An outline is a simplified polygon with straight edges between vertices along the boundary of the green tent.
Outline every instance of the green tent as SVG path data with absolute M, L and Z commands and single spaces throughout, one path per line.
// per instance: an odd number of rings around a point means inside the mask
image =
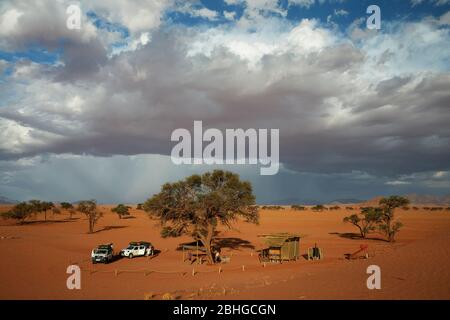
M 259 235 L 267 246 L 268 247 L 261 251 L 260 257 L 261 261 L 278 262 L 294 260 L 297 260 L 300 256 L 299 242 L 300 242 L 301 235 L 288 233 L 275 233 L 273 234 Z

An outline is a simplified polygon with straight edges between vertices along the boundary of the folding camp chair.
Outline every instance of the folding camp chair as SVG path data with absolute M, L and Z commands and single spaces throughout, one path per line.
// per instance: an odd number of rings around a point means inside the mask
M 308 260 L 319 260 L 323 259 L 323 253 L 321 248 L 315 247 L 310 247 L 312 248 L 308 248 Z

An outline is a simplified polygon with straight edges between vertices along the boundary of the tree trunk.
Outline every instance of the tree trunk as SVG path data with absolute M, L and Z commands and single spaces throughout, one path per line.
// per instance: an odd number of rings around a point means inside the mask
M 389 242 L 393 242 L 393 235 L 391 225 L 391 221 L 389 221 L 391 220 L 387 221 L 386 226 L 386 233 L 387 231 L 388 240 Z
M 214 264 L 214 261 L 211 248 L 211 240 L 206 240 L 206 243 L 204 243 L 206 250 L 207 259 L 208 263 L 213 264 Z
M 210 225 L 209 227 L 208 225 L 207 235 L 205 236 L 200 237 L 200 240 L 203 244 L 206 250 L 206 255 L 208 263 L 213 264 L 214 264 L 214 259 L 212 253 L 212 240 L 214 232 L 214 228 Z
M 94 228 L 93 223 L 93 218 L 90 216 L 88 216 L 89 222 L 89 233 L 93 233 L 93 226 Z
M 45 210 L 44 213 L 45 221 L 47 221 L 47 210 Z
M 358 225 L 356 225 L 359 229 L 361 237 L 364 238 L 365 238 L 365 234 L 362 227 Z
M 395 233 L 391 230 L 390 229 L 389 236 L 389 242 L 395 242 Z

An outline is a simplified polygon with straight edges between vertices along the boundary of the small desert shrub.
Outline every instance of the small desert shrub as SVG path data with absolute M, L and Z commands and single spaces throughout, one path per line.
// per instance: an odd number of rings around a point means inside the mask
M 325 206 L 321 205 L 317 205 L 313 207 L 310 209 L 317 212 L 319 211 L 322 211 L 326 209 Z
M 262 209 L 267 210 L 284 210 L 285 208 L 281 206 L 262 206 L 261 210 Z
M 338 206 L 333 206 L 328 209 L 330 210 L 338 210 L 341 208 Z
M 354 210 L 354 208 L 352 207 L 347 207 L 344 209 L 349 210 Z
M 407 211 L 411 209 L 407 206 L 401 208 L 406 211 Z
M 414 210 L 419 210 L 419 208 L 414 206 L 414 207 L 411 208 Z
M 306 207 L 305 206 L 297 205 L 293 205 L 292 204 L 291 209 L 301 211 L 305 211 L 306 209 Z

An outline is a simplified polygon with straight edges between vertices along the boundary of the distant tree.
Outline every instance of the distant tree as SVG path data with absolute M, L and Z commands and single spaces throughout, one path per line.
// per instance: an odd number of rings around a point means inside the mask
M 68 210 L 74 208 L 74 207 L 71 203 L 65 202 L 61 202 L 61 204 L 60 204 L 63 209 Z
M 93 233 L 95 224 L 99 221 L 98 220 L 104 215 L 98 210 L 97 209 L 97 205 L 95 200 L 85 200 L 79 202 L 76 210 L 84 214 L 85 214 L 88 219 L 89 225 L 89 233 Z
M 58 207 L 54 207 L 53 206 L 52 211 L 53 216 L 58 215 L 62 214 L 61 213 L 61 211 Z
M 69 219 L 72 220 L 74 214 L 76 214 L 76 210 L 73 208 L 72 208 L 68 210 L 69 212 Z
M 17 220 L 19 224 L 23 224 L 26 218 L 28 218 L 32 213 L 33 215 L 33 206 L 28 203 L 24 202 L 20 202 L 22 203 L 17 204 L 10 210 L 1 214 L 4 219 L 12 219 Z
M 293 210 L 304 211 L 306 209 L 305 206 L 299 205 L 292 205 L 291 208 Z
M 45 213 L 44 214 L 45 221 L 47 221 L 47 211 L 51 210 L 55 207 L 53 203 L 54 202 L 41 202 L 41 211 Z
M 72 220 L 72 217 L 75 212 L 74 207 L 71 203 L 67 202 L 61 202 L 61 204 L 60 204 L 62 209 L 67 210 L 69 213 L 69 219 Z
M 122 219 L 123 216 L 129 216 L 130 214 L 128 210 L 132 208 L 123 204 L 120 204 L 110 210 L 115 213 L 119 216 L 119 219 Z
M 47 220 L 47 211 L 52 209 L 54 206 L 55 205 L 51 202 L 47 202 L 38 200 L 31 200 L 28 202 L 32 209 L 32 214 L 36 215 L 43 212 L 45 221 Z
M 193 175 L 183 180 L 173 183 L 167 183 L 163 185 L 161 191 L 146 201 L 143 208 L 151 216 L 160 220 L 162 228 L 161 235 L 174 237 L 189 233 L 196 240 L 201 240 L 206 250 L 208 263 L 214 263 L 212 252 L 212 245 L 217 233 L 217 228 L 220 223 L 230 228 L 232 223 L 240 217 L 246 218 L 246 222 L 257 223 L 259 217 L 251 184 L 240 180 L 239 175 L 221 170 L 217 170 L 200 175 Z
M 379 201 L 379 205 L 382 211 L 382 213 L 379 225 L 379 229 L 384 232 L 389 242 L 395 242 L 395 236 L 403 225 L 398 221 L 394 221 L 394 212 L 396 208 L 407 206 L 409 203 L 409 199 L 399 196 L 391 196 L 388 198 L 383 198 Z
M 316 211 L 322 211 L 326 209 L 324 205 L 315 205 L 317 206 L 313 206 L 311 209 L 311 210 Z
M 281 206 L 277 205 L 270 205 L 272 206 L 268 205 L 270 206 L 262 206 L 261 209 L 266 210 L 284 210 L 285 208 Z
M 376 229 L 376 225 L 381 221 L 383 211 L 379 208 L 366 207 L 368 208 L 362 208 L 360 214 L 353 214 L 343 219 L 343 222 L 352 224 L 358 228 L 360 232 L 361 237 L 364 238 L 368 235 L 367 234 Z
M 34 200 L 36 199 L 28 201 L 28 203 L 30 206 L 31 213 L 35 218 L 36 220 L 37 215 L 42 212 L 42 204 L 40 200 Z

